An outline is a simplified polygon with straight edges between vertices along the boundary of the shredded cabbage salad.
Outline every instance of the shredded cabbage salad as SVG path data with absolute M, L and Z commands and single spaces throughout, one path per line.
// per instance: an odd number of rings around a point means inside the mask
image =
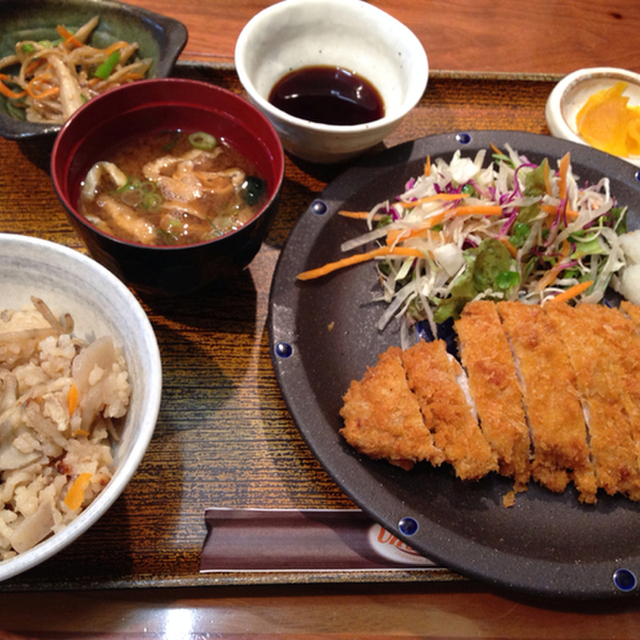
M 428 157 L 423 174 L 408 181 L 404 192 L 392 200 L 380 202 L 368 212 L 340 212 L 344 215 L 364 218 L 368 231 L 342 244 L 342 251 L 349 252 L 376 243 L 377 249 L 298 275 L 300 279 L 314 278 L 367 257 L 375 258 L 383 292 L 381 297 L 388 305 L 378 324 L 382 330 L 393 317 L 405 316 L 409 323 L 427 320 L 435 336 L 436 324 L 457 316 L 468 301 L 483 298 L 541 303 L 551 298 L 599 303 L 614 274 L 625 267 L 625 256 L 619 237 L 626 232 L 626 207 L 619 207 L 611 196 L 609 178 L 603 177 L 596 185 L 580 184 L 580 178 L 573 173 L 569 153 L 557 162 L 555 168 L 547 158 L 537 165 L 507 145 L 504 152 L 492 148 L 491 161 L 485 166 L 488 150 L 480 150 L 474 158 L 463 157 L 458 150 L 449 163 L 439 157 L 432 164 Z

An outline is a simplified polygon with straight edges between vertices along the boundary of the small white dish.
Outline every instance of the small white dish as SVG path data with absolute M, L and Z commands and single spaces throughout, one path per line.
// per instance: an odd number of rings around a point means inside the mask
M 281 139 L 284 148 L 293 155 L 308 161 L 322 163 L 340 162 L 356 156 L 377 144 L 397 127 L 401 120 L 420 100 L 427 85 L 429 70 L 427 56 L 418 38 L 404 25 L 380 9 L 362 0 L 284 0 L 261 11 L 246 24 L 237 41 L 235 51 L 236 70 L 249 99 L 270 119 Z M 300 68 L 319 65 L 341 67 L 364 78 L 376 87 L 384 103 L 385 116 L 370 123 L 348 126 L 323 124 L 292 116 L 272 105 L 268 99 L 273 86 L 287 73 Z
M 621 81 L 626 82 L 628 86 L 624 95 L 629 97 L 629 106 L 635 106 L 640 105 L 640 74 L 622 69 L 609 67 L 597 67 L 578 70 L 567 75 L 554 87 L 547 100 L 545 113 L 548 126 L 553 136 L 589 146 L 585 139 L 580 136 L 577 129 L 576 116 L 589 97 L 600 90 L 609 88 Z M 640 168 L 640 155 L 621 158 Z
M 129 407 L 119 442 L 114 447 L 113 477 L 87 508 L 65 528 L 26 551 L 0 563 L 0 581 L 13 577 L 41 563 L 56 554 L 85 532 L 104 515 L 120 495 L 136 471 L 154 432 L 160 407 L 162 384 L 162 371 L 160 353 L 153 328 L 144 310 L 129 289 L 112 273 L 90 258 L 68 247 L 40 239 L 20 235 L 0 233 L 0 309 L 17 309 L 29 303 L 31 295 L 40 297 L 57 316 L 69 311 L 74 321 L 74 336 L 90 341 L 104 335 L 110 335 L 121 349 L 126 360 L 132 391 Z

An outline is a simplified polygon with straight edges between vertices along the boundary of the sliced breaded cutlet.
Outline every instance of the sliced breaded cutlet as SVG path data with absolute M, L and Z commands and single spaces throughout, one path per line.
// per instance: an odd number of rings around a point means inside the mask
M 619 490 L 635 500 L 640 500 L 640 337 L 636 325 L 625 312 L 602 305 L 579 305 L 577 309 L 584 322 L 588 321 L 588 326 L 601 340 L 601 349 L 598 366 L 598 391 L 607 393 L 601 400 L 606 406 L 601 410 L 609 419 L 609 428 L 611 432 L 608 439 L 607 458 L 617 465 L 621 480 Z M 624 305 L 632 314 L 636 308 Z M 624 447 L 629 451 L 626 455 L 619 447 Z
M 640 328 L 640 306 L 635 305 L 625 300 L 620 302 L 620 311 L 632 321 L 639 330 Z
M 585 411 L 591 457 L 595 466 L 597 485 L 611 495 L 621 492 L 636 500 L 640 498 L 640 489 L 636 449 L 630 418 L 623 404 L 621 385 L 624 374 L 618 351 L 612 341 L 602 312 L 604 308 L 597 305 L 583 303 L 574 308 L 567 304 L 551 302 L 545 305 L 545 312 L 557 328 L 568 353 L 576 375 L 577 386 Z M 619 313 L 612 311 L 613 317 L 624 319 Z
M 623 397 L 625 401 L 625 405 L 632 421 L 634 436 L 636 443 L 640 442 L 640 307 L 626 301 L 622 301 L 619 312 L 625 322 L 623 326 L 619 326 L 619 320 L 609 326 L 615 330 L 616 335 L 612 336 L 614 349 L 618 348 L 625 372 L 623 384 Z
M 460 317 L 455 323 L 461 361 L 468 377 L 470 391 L 475 403 L 482 432 L 496 454 L 501 474 L 514 478 L 516 491 L 525 489 L 530 475 L 530 435 L 523 404 L 523 394 L 508 341 L 494 302 L 486 300 L 473 302 L 466 305 Z
M 398 347 L 391 347 L 380 356 L 376 366 L 369 368 L 361 381 L 352 381 L 344 397 L 344 404 L 340 411 L 345 424 L 340 433 L 358 451 L 374 459 L 385 459 L 405 469 L 411 468 L 415 462 L 426 460 L 437 466 L 443 461 L 444 455 L 434 446 L 432 433 L 425 422 L 417 399 L 409 387 L 402 361 L 402 350 Z
M 516 367 L 521 380 L 533 447 L 531 474 L 535 480 L 555 492 L 562 492 L 572 479 L 583 502 L 594 502 L 597 491 L 594 469 L 590 457 L 587 442 L 587 433 L 582 407 L 576 385 L 576 375 L 557 330 L 539 305 L 529 305 L 516 302 L 498 302 L 497 307 L 515 358 Z
M 452 465 L 458 477 L 464 480 L 476 480 L 497 469 L 496 457 L 482 433 L 469 402 L 457 379 L 464 374 L 458 362 L 447 353 L 444 341 L 440 340 L 429 342 L 421 341 L 403 352 L 403 361 L 410 387 L 417 398 L 422 412 L 434 435 L 434 445 L 444 452 L 444 460 Z

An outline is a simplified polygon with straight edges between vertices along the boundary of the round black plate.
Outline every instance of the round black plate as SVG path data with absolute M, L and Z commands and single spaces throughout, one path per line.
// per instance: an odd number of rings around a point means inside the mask
M 511 509 L 503 507 L 500 499 L 512 486 L 508 480 L 492 475 L 477 483 L 463 483 L 445 470 L 423 465 L 406 472 L 383 461 L 373 461 L 356 453 L 340 436 L 342 398 L 352 379 L 359 379 L 390 344 L 400 345 L 399 325 L 394 322 L 381 332 L 375 326 L 385 306 L 372 301 L 377 286 L 373 264 L 365 263 L 314 281 L 298 282 L 295 274 L 341 257 L 340 244 L 362 232 L 363 223 L 336 215 L 338 209 L 367 210 L 378 202 L 402 192 L 407 179 L 420 173 L 426 156 L 450 158 L 457 149 L 472 157 L 478 149 L 504 148 L 505 142 L 537 163 L 547 156 L 553 164 L 570 149 L 574 174 L 592 183 L 607 175 L 618 203 L 629 205 L 629 229 L 637 228 L 640 217 L 640 187 L 634 166 L 588 147 L 545 136 L 507 131 L 488 131 L 433 136 L 397 146 L 363 160 L 329 185 L 296 224 L 279 259 L 271 291 L 269 329 L 274 368 L 286 405 L 308 446 L 342 490 L 383 527 L 435 561 L 462 574 L 529 594 L 586 598 L 638 594 L 633 576 L 640 578 L 640 505 L 621 497 L 600 496 L 597 506 L 581 506 L 572 488 L 560 496 L 532 484 Z M 407 517 L 418 525 L 414 534 L 400 524 Z

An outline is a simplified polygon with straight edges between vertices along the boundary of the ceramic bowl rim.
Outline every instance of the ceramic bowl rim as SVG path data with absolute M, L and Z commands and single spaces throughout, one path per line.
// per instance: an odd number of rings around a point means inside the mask
M 299 127 L 311 132 L 339 135 L 354 135 L 361 132 L 370 132 L 390 126 L 405 116 L 419 101 L 427 87 L 429 76 L 429 64 L 426 52 L 422 44 L 415 34 L 406 25 L 376 6 L 359 0 L 282 0 L 267 7 L 252 17 L 244 26 L 237 40 L 234 55 L 236 68 L 240 81 L 251 100 L 255 102 L 263 112 L 268 114 L 290 126 Z M 320 123 L 293 116 L 275 107 L 257 92 L 244 64 L 245 53 L 250 46 L 251 32 L 263 22 L 277 16 L 282 12 L 287 11 L 288 6 L 313 4 L 320 5 L 344 5 L 345 2 L 350 2 L 371 15 L 379 17 L 393 24 L 396 29 L 403 32 L 416 55 L 414 62 L 419 70 L 423 72 L 423 80 L 411 84 L 402 103 L 391 112 L 376 120 L 358 125 L 343 126 Z
M 141 330 L 140 342 L 145 344 L 148 358 L 146 393 L 142 402 L 144 409 L 142 422 L 127 427 L 138 430 L 138 435 L 127 456 L 122 459 L 111 480 L 85 511 L 58 533 L 46 539 L 31 549 L 0 563 L 0 581 L 4 581 L 38 565 L 57 554 L 93 526 L 109 509 L 120 496 L 137 470 L 146 452 L 155 430 L 160 409 L 162 392 L 162 363 L 156 336 L 148 317 L 129 288 L 107 269 L 89 257 L 69 247 L 44 239 L 17 234 L 0 232 L 0 251 L 6 246 L 19 248 L 23 246 L 29 249 L 31 254 L 40 256 L 44 253 L 54 254 L 62 258 L 66 264 L 91 274 L 112 291 L 120 301 L 126 302 L 128 311 L 133 313 L 137 328 Z

